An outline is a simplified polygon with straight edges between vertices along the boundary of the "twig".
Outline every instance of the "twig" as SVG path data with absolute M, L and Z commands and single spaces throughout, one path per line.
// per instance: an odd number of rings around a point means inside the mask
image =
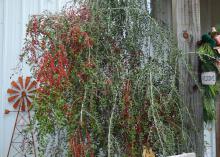
M 152 109 L 153 117 L 155 124 L 155 125 L 159 139 L 161 144 L 163 155 L 165 155 L 165 152 L 162 139 L 159 133 L 159 130 L 157 126 L 157 121 L 153 107 L 155 107 L 154 100 L 153 91 L 153 87 L 152 76 L 151 72 L 149 73 L 150 77 L 150 88 L 151 102 L 152 106 L 151 104 Z
M 81 106 L 81 110 L 80 114 L 81 112 L 80 117 L 80 123 L 82 126 L 83 118 L 83 112 L 85 100 L 86 100 L 87 90 L 85 89 L 83 101 Z
M 111 137 L 111 130 L 114 116 L 114 112 L 116 107 L 117 101 L 118 93 L 116 93 L 115 98 L 114 106 L 113 107 L 111 113 L 109 125 L 108 130 L 108 157 L 111 157 L 111 144 L 112 146 Z

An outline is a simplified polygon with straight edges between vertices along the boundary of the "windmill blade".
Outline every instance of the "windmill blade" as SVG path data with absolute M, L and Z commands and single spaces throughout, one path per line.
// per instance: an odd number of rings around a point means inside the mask
M 16 96 L 12 96 L 8 98 L 8 102 L 10 102 L 10 103 L 17 99 L 19 96 L 20 95 L 14 95 Z
M 33 81 L 30 85 L 27 90 L 29 91 L 30 90 L 34 90 L 32 89 L 36 88 L 37 82 L 35 81 Z
M 23 78 L 21 77 L 18 78 L 19 85 L 20 83 L 21 88 L 24 88 L 23 82 Z
M 7 92 L 9 94 L 19 94 L 19 91 L 12 89 L 8 89 Z
M 17 88 L 15 89 L 21 90 L 21 89 L 15 81 L 12 81 L 11 83 L 12 87 Z
M 21 107 L 21 111 L 25 111 L 25 103 L 23 102 Z
M 26 90 L 30 82 L 31 78 L 32 77 L 26 77 L 25 84 L 25 88 Z
M 33 90 L 28 91 L 28 93 L 33 95 L 34 93 L 35 95 L 36 89 L 34 87 Z
M 13 104 L 13 108 L 16 109 L 17 109 L 17 108 L 20 103 L 20 99 L 19 99 Z
M 32 104 L 30 99 L 27 97 L 26 98 L 27 106 L 30 107 L 31 107 Z

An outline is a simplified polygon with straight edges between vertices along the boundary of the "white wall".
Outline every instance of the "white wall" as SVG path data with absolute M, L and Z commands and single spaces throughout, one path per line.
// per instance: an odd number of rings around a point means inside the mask
M 205 157 L 216 157 L 216 136 L 215 121 L 205 124 L 204 125 L 204 134 L 205 150 Z
M 28 74 L 28 70 L 20 72 L 12 77 L 10 80 L 11 75 L 15 72 L 14 68 L 15 68 L 18 62 L 18 57 L 21 50 L 25 32 L 25 26 L 27 22 L 29 17 L 34 14 L 38 14 L 44 10 L 56 11 L 62 8 L 62 7 L 68 0 L 0 0 L 0 157 L 6 157 L 7 152 L 9 147 L 10 140 L 12 133 L 12 129 L 14 125 L 15 119 L 15 113 L 11 113 L 8 115 L 4 115 L 4 109 L 12 109 L 11 105 L 7 101 L 7 90 L 10 86 L 10 82 L 14 79 L 17 79 L 17 75 Z

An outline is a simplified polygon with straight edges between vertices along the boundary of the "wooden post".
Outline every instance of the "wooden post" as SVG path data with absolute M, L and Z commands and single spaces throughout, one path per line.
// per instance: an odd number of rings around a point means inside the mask
M 152 15 L 158 22 L 163 24 L 169 27 L 170 28 L 172 28 L 172 0 L 152 0 L 151 3 L 152 11 Z
M 212 24 L 213 26 L 212 19 L 212 4 L 213 0 L 212 1 L 206 0 L 201 0 L 200 4 L 201 8 L 201 30 L 202 34 L 209 32 L 211 29 Z
M 196 52 L 196 43 L 201 37 L 200 11 L 200 0 L 173 0 L 173 18 L 174 27 L 176 30 L 178 45 L 178 47 L 182 50 L 187 62 L 191 67 L 192 72 L 197 80 L 198 82 L 198 77 L 200 77 L 198 74 L 198 64 L 199 66 L 198 56 L 194 53 L 186 53 L 189 52 Z M 190 152 L 195 151 L 197 157 L 204 157 L 204 146 L 203 123 L 203 108 L 201 95 L 195 82 L 193 76 L 189 73 L 184 64 L 180 60 L 180 66 L 179 64 L 180 72 L 179 82 L 180 87 L 179 88 L 185 105 L 187 105 L 190 112 L 193 120 L 193 125 L 190 120 L 190 117 L 186 115 L 185 120 L 186 126 L 185 126 L 188 131 L 190 135 L 191 140 L 188 148 L 192 148 L 188 151 Z M 185 31 L 185 35 L 188 34 L 188 38 L 184 40 L 183 34 Z M 187 114 L 186 112 L 182 114 Z
M 220 95 L 217 96 L 216 105 L 216 116 L 217 114 L 216 121 L 216 157 L 220 157 Z

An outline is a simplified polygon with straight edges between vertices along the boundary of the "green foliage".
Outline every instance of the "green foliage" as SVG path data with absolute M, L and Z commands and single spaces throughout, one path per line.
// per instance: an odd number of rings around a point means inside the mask
M 69 150 L 69 154 L 75 157 L 82 156 L 114 156 L 114 155 L 126 157 L 131 156 L 141 156 L 143 150 L 142 146 L 150 146 L 158 156 L 166 156 L 183 152 L 189 149 L 187 143 L 188 139 L 183 122 L 184 114 L 188 114 L 186 106 L 182 103 L 177 86 L 178 74 L 178 61 L 182 56 L 178 49 L 171 33 L 157 24 L 149 15 L 145 7 L 146 2 L 138 0 L 127 1 L 121 0 L 115 0 L 95 1 L 91 1 L 71 3 L 69 5 L 77 6 L 86 5 L 86 9 L 80 11 L 86 11 L 85 15 L 90 17 L 86 20 L 78 20 L 85 17 L 76 16 L 72 21 L 68 13 L 69 9 L 67 5 L 61 13 L 55 14 L 44 14 L 32 18 L 28 26 L 28 31 L 26 41 L 26 50 L 22 56 L 27 59 L 32 67 L 35 77 L 39 79 L 41 90 L 37 94 L 35 101 L 35 116 L 36 128 L 39 133 L 40 149 L 43 155 L 47 154 L 48 150 L 48 146 L 46 146 L 48 136 L 57 138 L 68 145 Z M 61 34 L 71 32 L 73 26 L 77 33 L 83 35 L 68 43 L 66 38 L 60 38 Z M 64 134 L 63 139 L 56 136 L 58 131 Z M 50 61 L 42 65 L 42 56 Z M 54 57 L 60 51 L 62 60 Z M 36 21 L 39 23 L 44 22 L 44 26 L 37 25 L 35 30 Z M 58 144 L 58 150 L 65 152 L 66 146 L 61 149 Z M 80 45 L 80 49 L 73 49 L 75 45 Z M 50 71 L 55 65 L 56 72 Z M 59 65 L 63 71 L 60 74 L 60 68 L 56 69 Z M 37 43 L 46 43 L 45 47 Z M 46 71 L 42 80 L 42 72 Z M 42 32 L 46 32 L 49 36 L 42 34 Z M 37 44 L 32 47 L 35 40 Z M 64 64 L 67 59 L 69 64 Z M 82 36 L 88 33 L 88 37 Z M 58 81 L 59 85 L 53 83 Z M 33 60 L 33 55 L 37 61 Z M 93 45 L 90 43 L 92 38 Z M 90 40 L 89 44 L 86 40 Z M 32 49 L 27 49 L 31 46 Z
M 203 103 L 204 109 L 203 107 L 204 115 L 204 119 L 206 122 L 210 121 L 215 120 L 216 116 L 215 111 L 215 101 L 214 101 L 218 92 L 218 83 L 215 85 L 203 85 Z M 206 43 L 199 47 L 198 53 L 202 64 L 202 69 L 204 72 L 213 71 L 217 73 L 218 74 L 219 72 L 217 67 L 216 66 L 216 62 L 218 61 L 218 57 L 220 57 L 220 55 L 214 50 L 212 48 L 209 43 Z

